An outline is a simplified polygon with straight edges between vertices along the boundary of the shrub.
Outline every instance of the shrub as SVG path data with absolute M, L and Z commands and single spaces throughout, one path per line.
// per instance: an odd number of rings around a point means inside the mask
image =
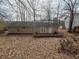
M 60 52 L 67 54 L 67 55 L 71 55 L 75 57 L 79 54 L 79 45 L 78 41 L 79 43 L 78 37 L 77 39 L 74 35 L 74 37 L 68 37 L 62 40 L 60 40 L 60 47 L 58 49 L 58 53 L 62 53 Z

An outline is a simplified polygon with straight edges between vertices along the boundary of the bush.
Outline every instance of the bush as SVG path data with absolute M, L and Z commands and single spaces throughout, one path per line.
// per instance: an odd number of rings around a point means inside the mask
M 79 54 L 79 42 L 78 44 L 79 40 L 78 41 L 79 38 L 76 38 L 75 36 L 73 37 L 69 37 L 65 39 L 61 40 L 60 41 L 60 47 L 58 49 L 58 53 L 62 53 L 60 52 L 65 53 L 68 55 L 71 55 L 75 57 Z

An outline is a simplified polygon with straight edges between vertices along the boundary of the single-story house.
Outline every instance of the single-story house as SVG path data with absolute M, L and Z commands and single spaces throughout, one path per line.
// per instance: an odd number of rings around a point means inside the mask
M 36 33 L 34 32 L 39 33 L 55 33 L 53 32 L 58 31 L 58 27 L 57 23 L 50 22 L 49 24 L 49 22 L 37 21 L 36 22 L 32 21 L 23 22 L 19 21 L 14 21 L 10 22 L 7 22 L 7 27 L 8 33 Z

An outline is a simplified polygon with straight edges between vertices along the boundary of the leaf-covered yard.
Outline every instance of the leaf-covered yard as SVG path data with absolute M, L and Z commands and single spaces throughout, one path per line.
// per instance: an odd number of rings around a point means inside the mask
M 73 59 L 73 57 L 69 56 L 65 55 L 67 54 L 58 53 L 58 51 L 59 43 L 60 39 L 64 39 L 62 38 L 33 38 L 32 36 L 20 35 L 14 35 L 10 36 L 1 36 L 0 39 L 0 59 Z

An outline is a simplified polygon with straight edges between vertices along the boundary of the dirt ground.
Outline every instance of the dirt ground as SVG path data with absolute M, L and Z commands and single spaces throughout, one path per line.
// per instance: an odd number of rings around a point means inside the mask
M 0 59 L 74 59 L 71 57 L 61 53 L 59 55 L 58 51 L 59 43 L 60 39 L 64 39 L 62 38 L 33 38 L 33 36 L 21 35 L 14 35 L 10 36 L 0 36 Z

